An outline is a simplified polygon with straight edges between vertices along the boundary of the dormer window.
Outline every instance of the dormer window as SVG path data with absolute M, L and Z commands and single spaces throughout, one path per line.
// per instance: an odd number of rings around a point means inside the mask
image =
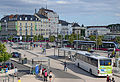
M 3 21 L 6 22 L 6 20 Z
M 33 20 L 32 17 L 31 20 Z
M 27 17 L 25 17 L 25 20 L 27 20 Z
M 22 20 L 21 16 L 20 19 L 21 20 Z
M 37 21 L 37 18 L 36 19 Z

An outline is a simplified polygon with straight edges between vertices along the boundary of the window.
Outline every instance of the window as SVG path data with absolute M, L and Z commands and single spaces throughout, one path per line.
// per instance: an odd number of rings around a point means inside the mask
M 27 17 L 25 17 L 25 20 L 27 20 Z
M 20 23 L 20 26 L 22 26 L 22 23 Z
M 21 20 L 22 20 L 21 16 L 20 19 Z
M 110 66 L 112 63 L 110 59 L 106 60 L 100 60 L 100 65 L 105 66 Z

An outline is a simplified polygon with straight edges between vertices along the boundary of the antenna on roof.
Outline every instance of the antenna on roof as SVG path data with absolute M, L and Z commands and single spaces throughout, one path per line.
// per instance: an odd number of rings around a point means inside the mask
M 47 8 L 47 0 L 46 1 L 46 10 Z
M 36 8 L 35 10 L 35 15 L 36 13 Z

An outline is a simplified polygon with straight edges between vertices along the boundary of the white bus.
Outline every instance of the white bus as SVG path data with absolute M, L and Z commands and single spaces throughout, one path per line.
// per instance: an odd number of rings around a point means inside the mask
M 112 59 L 98 55 L 94 55 L 86 51 L 78 51 L 75 55 L 75 65 L 76 65 L 81 68 L 89 72 L 94 75 L 99 76 L 108 76 L 106 75 L 112 76 Z

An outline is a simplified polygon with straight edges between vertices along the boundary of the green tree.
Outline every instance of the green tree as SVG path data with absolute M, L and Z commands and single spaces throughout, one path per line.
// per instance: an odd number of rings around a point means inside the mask
M 55 41 L 55 36 L 50 36 L 50 41 L 53 42 Z
M 120 43 L 120 36 L 118 36 L 115 38 L 115 42 Z
M 26 37 L 26 41 L 29 41 L 30 35 L 27 35 Z
M 68 40 L 69 39 L 69 35 L 65 35 L 65 40 Z
M 13 36 L 10 36 L 8 39 L 10 42 L 13 38 Z
M 0 62 L 4 62 L 8 60 L 10 60 L 8 59 L 12 56 L 7 52 L 5 51 L 7 50 L 4 44 L 0 43 Z
M 96 36 L 94 35 L 92 35 L 89 37 L 91 41 L 95 41 L 96 40 Z
M 69 42 L 72 44 L 75 38 L 74 39 L 74 34 L 71 34 L 69 38 Z
M 25 41 L 25 36 L 23 34 L 22 39 L 22 41 Z
M 38 39 L 36 35 L 33 37 L 34 42 L 35 41 L 39 40 Z
M 38 40 L 44 40 L 43 36 L 42 35 L 38 35 Z
M 97 39 L 97 44 L 98 46 L 102 45 L 102 39 L 99 35 Z

